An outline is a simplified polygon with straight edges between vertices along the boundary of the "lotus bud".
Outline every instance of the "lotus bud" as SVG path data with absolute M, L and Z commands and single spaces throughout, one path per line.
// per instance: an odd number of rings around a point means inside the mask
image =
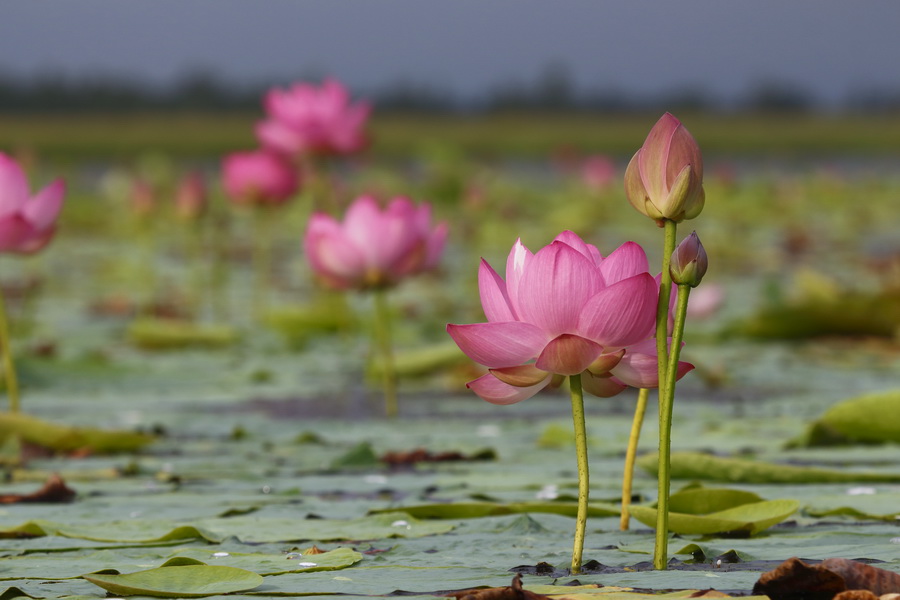
M 670 272 L 673 282 L 678 285 L 687 285 L 693 288 L 699 285 L 708 268 L 708 259 L 707 254 L 696 232 L 692 233 L 680 243 L 671 256 L 670 267 Z
M 702 185 L 703 175 L 703 164 L 698 144 L 677 118 L 666 112 L 651 130 L 643 145 L 636 153 L 628 165 L 625 175 L 625 190 L 630 203 L 641 213 L 655 220 L 661 225 L 666 220 L 677 222 L 698 217 L 704 205 L 705 195 Z

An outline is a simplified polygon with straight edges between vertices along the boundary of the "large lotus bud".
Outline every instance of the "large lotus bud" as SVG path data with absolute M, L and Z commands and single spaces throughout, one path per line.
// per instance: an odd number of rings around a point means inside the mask
M 665 220 L 679 222 L 697 217 L 704 206 L 705 194 L 702 186 L 703 172 L 702 158 L 697 143 L 677 118 L 666 112 L 651 130 L 643 145 L 636 153 L 628 165 L 625 175 L 625 190 L 630 203 L 641 213 L 661 223 Z
M 678 285 L 688 285 L 696 288 L 700 283 L 708 268 L 708 258 L 705 250 L 695 231 L 693 233 L 682 241 L 672 254 L 670 264 L 670 272 L 673 282 Z

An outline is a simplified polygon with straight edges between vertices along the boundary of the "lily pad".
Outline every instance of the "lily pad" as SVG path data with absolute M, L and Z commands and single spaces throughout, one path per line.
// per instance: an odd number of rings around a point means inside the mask
M 697 452 L 674 452 L 671 456 L 671 475 L 673 479 L 685 479 L 750 483 L 839 483 L 862 482 L 900 482 L 900 473 L 855 472 L 777 464 L 745 459 L 719 457 Z M 640 467 L 655 476 L 658 469 L 658 459 L 656 454 L 649 454 L 639 458 L 637 462 Z
M 50 422 L 20 413 L 0 413 L 0 440 L 7 440 L 16 435 L 21 441 L 59 452 L 69 452 L 77 450 L 89 450 L 96 453 L 132 452 L 154 441 L 154 436 L 136 432 L 74 427 Z
M 259 586 L 263 581 L 263 577 L 250 571 L 233 567 L 201 564 L 166 566 L 128 574 L 92 574 L 82 576 L 87 580 L 111 593 L 125 596 L 138 595 L 167 598 L 192 597 L 202 597 L 251 590 Z
M 523 513 L 547 513 L 575 517 L 577 513 L 577 502 L 523 502 L 511 503 L 481 502 L 455 502 L 453 503 L 443 503 L 427 504 L 403 507 L 404 512 L 414 517 L 422 519 L 455 519 L 474 518 Z M 588 517 L 604 517 L 617 516 L 621 513 L 619 505 L 599 503 L 591 503 L 588 508 Z M 375 509 L 369 513 L 374 514 L 388 511 Z
M 799 501 L 783 499 L 746 504 L 729 509 L 703 515 L 699 515 L 669 512 L 669 531 L 679 534 L 705 535 L 718 534 L 749 536 L 760 532 L 784 520 L 799 509 Z M 634 518 L 651 527 L 656 527 L 657 509 L 653 507 L 633 506 L 628 509 Z
M 198 347 L 212 348 L 229 346 L 238 341 L 238 335 L 235 329 L 229 325 L 219 324 L 200 324 L 182 320 L 141 318 L 132 322 L 128 327 L 127 334 L 129 341 L 137 346 L 145 349 L 164 350 Z
M 900 391 L 892 391 L 869 394 L 847 400 L 832 407 L 813 423 L 805 435 L 790 445 L 804 447 L 850 444 L 900 443 Z

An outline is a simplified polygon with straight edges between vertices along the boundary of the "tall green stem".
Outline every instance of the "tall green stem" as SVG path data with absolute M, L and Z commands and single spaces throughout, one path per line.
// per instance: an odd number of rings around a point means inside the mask
M 381 355 L 381 369 L 385 406 L 385 416 L 392 418 L 397 416 L 398 412 L 397 385 L 397 377 L 394 362 L 391 331 L 391 320 L 386 291 L 379 289 L 374 292 L 375 302 L 375 321 L 374 328 L 376 341 Z
M 668 358 L 668 343 L 667 345 L 669 307 L 672 284 L 670 269 L 671 256 L 676 246 L 676 235 L 677 223 L 670 220 L 664 220 L 664 244 L 660 287 L 657 310 L 656 329 L 656 343 L 658 360 L 659 393 L 662 397 Z
M 4 377 L 7 393 L 9 400 L 9 411 L 12 413 L 18 413 L 20 409 L 19 394 L 18 385 L 10 339 L 7 315 L 4 297 L 0 289 L 0 352 L 2 356 L 4 372 Z
M 668 520 L 669 515 L 671 432 L 674 403 L 675 387 L 678 370 L 678 364 L 682 342 L 690 287 L 681 284 L 678 288 L 678 296 L 672 335 L 671 348 L 669 354 L 664 387 L 660 386 L 659 412 L 660 416 L 659 463 L 658 472 L 658 480 L 659 484 L 657 510 L 656 545 L 654 555 L 654 568 L 665 569 L 667 564 Z
M 576 520 L 576 526 L 571 569 L 572 575 L 580 573 L 583 551 L 587 518 L 589 495 L 589 472 L 583 396 L 581 374 L 570 376 L 569 380 L 574 427 L 577 462 L 578 480 L 578 504 Z
M 631 502 L 633 476 L 637 450 L 644 418 L 648 401 L 649 389 L 641 388 L 639 392 L 626 455 L 623 479 L 621 505 L 620 530 L 625 531 L 629 529 L 630 517 L 628 510 Z

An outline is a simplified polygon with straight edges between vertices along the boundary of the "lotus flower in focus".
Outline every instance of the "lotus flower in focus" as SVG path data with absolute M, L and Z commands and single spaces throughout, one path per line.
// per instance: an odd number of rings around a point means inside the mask
M 641 213 L 658 221 L 669 220 L 677 222 L 697 217 L 703 209 L 705 198 L 703 187 L 703 164 L 698 144 L 677 118 L 666 112 L 651 130 L 643 145 L 630 161 L 625 174 L 625 190 L 630 203 Z
M 55 224 L 63 203 L 65 191 L 65 184 L 61 179 L 57 179 L 34 195 L 30 196 L 28 181 L 23 171 L 17 162 L 6 154 L 0 153 L 0 251 L 27 254 L 37 252 L 49 243 L 55 232 Z
M 224 188 L 231 200 L 237 204 L 260 205 L 272 205 L 283 204 L 299 190 L 300 182 L 295 169 L 278 156 L 266 151 L 235 152 L 224 158 L 222 165 Z
M 268 118 L 257 125 L 256 130 L 257 138 L 264 147 L 292 157 L 307 155 L 342 155 L 355 153 L 363 148 L 367 142 L 364 129 L 370 112 L 370 106 L 364 102 L 351 104 L 349 94 L 345 87 L 333 79 L 326 79 L 319 88 L 305 83 L 297 83 L 287 89 L 272 88 L 264 97 L 264 107 Z
M 406 277 L 435 268 L 443 250 L 447 234 L 447 224 L 431 225 L 431 206 L 424 202 L 418 206 L 405 197 L 394 198 L 383 211 L 373 197 L 361 196 L 350 205 L 342 223 L 324 213 L 316 213 L 310 219 L 304 241 L 305 254 L 315 274 L 323 283 L 335 289 L 379 289 L 392 286 Z
M 488 323 L 447 326 L 448 332 L 463 352 L 475 361 L 489 368 L 489 373 L 466 384 L 481 397 L 494 404 L 510 404 L 529 398 L 552 383 L 555 377 L 581 374 L 584 390 L 596 396 L 611 397 L 628 387 L 658 387 L 658 373 L 654 334 L 658 291 L 657 279 L 649 274 L 646 255 L 639 245 L 629 241 L 604 259 L 596 247 L 586 243 L 574 233 L 565 231 L 551 243 L 534 254 L 517 240 L 507 260 L 505 280 L 484 260 L 479 267 L 479 285 L 481 301 Z M 679 378 L 694 367 L 681 361 L 678 371 Z

